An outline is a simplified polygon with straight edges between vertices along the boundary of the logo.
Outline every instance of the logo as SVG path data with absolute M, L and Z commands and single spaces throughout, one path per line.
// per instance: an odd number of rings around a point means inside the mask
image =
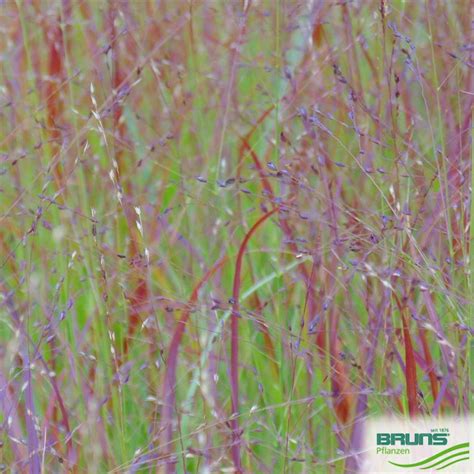
M 363 468 L 360 472 L 369 473 L 388 473 L 397 472 L 414 473 L 433 472 L 437 471 L 463 473 L 474 472 L 474 467 L 470 453 L 470 444 L 474 442 L 473 419 L 422 419 L 410 420 L 391 418 L 387 418 L 383 420 L 369 421 L 365 434 L 365 444 Z
M 409 433 L 377 433 L 377 445 L 396 445 L 398 443 L 403 446 L 408 445 L 447 445 L 449 433 L 415 433 L 414 435 Z
M 410 454 L 410 449 L 406 448 L 397 448 L 396 446 L 444 446 L 448 444 L 449 432 L 446 428 L 442 428 L 443 432 L 421 433 L 377 433 L 376 436 L 377 449 L 375 453 L 385 455 L 395 454 L 404 455 Z M 431 469 L 440 470 L 457 463 L 464 461 L 469 460 L 469 442 L 465 442 L 453 446 L 413 463 L 401 463 L 388 460 L 388 463 L 401 468 L 410 468 Z M 393 449 L 386 446 L 394 446 Z
M 461 462 L 469 460 L 469 442 L 466 443 L 462 443 L 442 451 L 432 456 L 415 463 L 407 464 L 401 464 L 389 461 L 390 464 L 403 468 L 413 468 L 417 467 L 421 469 L 431 469 L 440 470 Z

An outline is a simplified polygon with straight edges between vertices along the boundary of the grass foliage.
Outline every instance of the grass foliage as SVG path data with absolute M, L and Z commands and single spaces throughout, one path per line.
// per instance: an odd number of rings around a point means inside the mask
M 7 472 L 136 473 L 155 472 L 356 473 L 365 418 L 378 415 L 422 416 L 464 414 L 470 411 L 469 361 L 474 319 L 472 161 L 473 51 L 469 1 L 427 0 L 231 0 L 2 0 L 0 8 L 0 461 Z

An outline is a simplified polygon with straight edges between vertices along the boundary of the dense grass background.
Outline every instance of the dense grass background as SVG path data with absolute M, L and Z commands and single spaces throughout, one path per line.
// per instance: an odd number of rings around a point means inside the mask
M 2 0 L 1 4 L 0 81 L 0 459 L 7 472 L 182 472 L 329 473 L 356 472 L 365 418 L 382 414 L 412 415 L 467 414 L 472 394 L 468 366 L 474 310 L 472 276 L 474 270 L 471 135 L 473 95 L 473 55 L 469 1 L 165 0 Z

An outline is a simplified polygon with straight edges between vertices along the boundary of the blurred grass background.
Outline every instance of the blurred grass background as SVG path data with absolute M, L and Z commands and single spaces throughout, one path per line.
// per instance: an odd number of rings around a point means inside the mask
M 0 344 L 0 459 L 8 472 L 195 472 L 330 473 L 357 472 L 364 418 L 378 414 L 425 415 L 468 412 L 472 393 L 468 373 L 472 326 L 472 172 L 471 139 L 473 88 L 469 3 L 464 1 L 284 1 L 4 0 L 1 4 L 0 80 Z M 232 415 L 231 318 L 238 327 L 238 411 Z M 235 278 L 239 249 L 252 226 L 271 209 L 278 210 L 254 231 L 243 254 L 241 278 Z M 192 300 L 192 291 L 215 262 L 221 262 Z M 168 361 L 175 350 L 176 367 Z

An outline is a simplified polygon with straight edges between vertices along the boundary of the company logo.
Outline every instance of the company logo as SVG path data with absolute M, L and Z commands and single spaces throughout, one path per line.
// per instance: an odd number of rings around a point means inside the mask
M 364 453 L 360 466 L 360 472 L 373 474 L 402 472 L 409 474 L 428 472 L 458 473 L 474 473 L 474 460 L 470 455 L 470 446 L 474 441 L 474 418 L 431 418 L 404 419 L 392 417 L 378 419 L 369 420 L 365 433 Z
M 397 445 L 397 443 L 403 446 L 408 445 L 412 445 L 416 446 L 421 445 L 447 445 L 449 433 L 417 433 L 413 434 L 407 433 L 377 433 L 377 445 L 388 446 L 392 445 L 393 446 Z
M 413 468 L 441 470 L 458 463 L 469 460 L 469 442 L 465 443 L 461 443 L 441 451 L 434 455 L 414 463 L 406 464 L 397 463 L 392 461 L 387 461 L 392 465 L 403 468 Z
M 448 444 L 449 431 L 444 429 L 445 432 L 421 433 L 376 433 L 377 449 L 377 454 L 394 454 L 403 455 L 410 454 L 409 448 L 386 448 L 386 446 L 440 446 Z M 469 459 L 469 442 L 461 443 L 441 451 L 436 454 L 429 456 L 414 463 L 401 463 L 388 460 L 389 463 L 400 468 L 409 468 L 432 469 L 439 470 L 452 465 Z

